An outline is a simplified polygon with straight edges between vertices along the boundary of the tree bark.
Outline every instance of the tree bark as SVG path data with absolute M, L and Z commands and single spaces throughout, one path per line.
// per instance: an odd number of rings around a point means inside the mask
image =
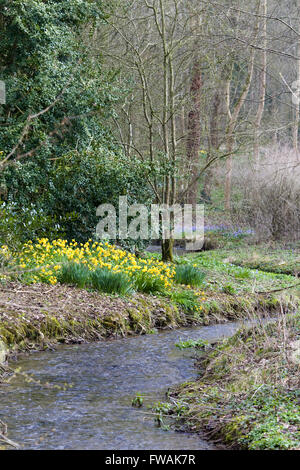
M 198 172 L 200 144 L 201 140 L 201 92 L 202 84 L 201 69 L 199 60 L 194 60 L 190 90 L 191 104 L 191 108 L 188 115 L 187 136 L 187 160 L 190 173 L 190 180 L 193 182 Z M 187 193 L 187 203 L 192 204 L 197 204 L 198 194 L 198 180 L 191 184 Z
M 215 93 L 214 98 L 210 123 L 210 141 L 209 152 L 207 158 L 207 163 L 210 162 L 218 148 L 219 148 L 219 115 L 221 102 L 220 95 L 220 91 L 218 88 Z M 211 189 L 212 171 L 212 167 L 210 164 L 206 171 L 204 178 L 204 183 L 203 196 L 208 203 L 211 199 Z
M 299 147 L 298 141 L 299 129 L 299 120 L 300 116 L 299 103 L 298 101 L 296 104 L 295 102 L 295 116 L 293 128 L 293 147 L 295 152 L 298 153 Z M 297 81 L 298 85 L 296 86 L 300 87 L 300 60 L 298 60 L 297 63 Z M 298 41 L 298 57 L 300 53 L 300 36 L 299 34 Z
M 259 103 L 254 126 L 254 161 L 255 171 L 257 171 L 260 157 L 259 152 L 259 133 L 265 105 L 266 88 L 267 68 L 267 4 L 267 0 L 262 0 L 262 19 L 263 25 L 262 30 L 263 38 L 262 45 L 264 49 L 262 52 L 262 57 L 260 75 L 259 81 L 260 85 Z
M 170 262 L 172 263 L 174 262 L 173 251 L 174 241 L 171 237 L 171 239 L 162 240 L 161 244 L 162 252 L 162 261 L 166 262 Z

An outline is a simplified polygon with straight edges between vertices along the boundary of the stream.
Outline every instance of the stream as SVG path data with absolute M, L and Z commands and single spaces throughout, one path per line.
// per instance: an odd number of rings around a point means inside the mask
M 174 345 L 181 340 L 200 338 L 210 340 L 231 336 L 240 325 L 230 324 L 159 332 L 155 334 L 79 345 L 61 346 L 55 351 L 36 353 L 18 360 L 12 367 L 21 367 L 22 371 L 33 375 L 35 379 L 57 385 L 72 384 L 72 388 L 65 390 L 48 389 L 16 378 L 11 383 L 0 388 L 0 419 L 7 423 L 9 431 L 8 437 L 19 444 L 23 449 L 138 450 L 195 450 L 214 449 L 214 445 L 201 439 L 198 435 L 163 430 L 157 427 L 146 406 L 157 401 L 166 401 L 165 395 L 167 388 L 197 377 L 191 350 L 181 350 Z M 145 404 L 140 410 L 131 406 L 132 400 L 139 391 L 145 396 Z

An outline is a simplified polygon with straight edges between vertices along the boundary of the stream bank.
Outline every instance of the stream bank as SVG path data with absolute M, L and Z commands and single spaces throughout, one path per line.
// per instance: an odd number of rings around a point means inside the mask
M 205 431 L 210 439 L 220 440 L 231 448 L 251 450 L 300 450 L 300 313 L 292 315 L 281 315 L 276 322 L 266 324 L 262 323 L 250 328 L 245 328 L 199 357 L 198 367 L 200 376 L 196 381 L 189 381 L 172 390 L 171 395 L 177 401 L 177 407 L 184 403 L 184 411 L 180 418 L 180 424 L 186 431 L 193 432 Z M 172 415 L 172 405 L 168 411 Z
M 26 285 L 19 283 L 8 283 L 0 287 L 0 339 L 11 357 L 15 357 L 17 353 L 51 349 L 59 344 L 69 344 L 96 341 L 111 337 L 115 338 L 150 333 L 157 329 L 173 329 L 186 326 L 207 325 L 248 318 L 259 312 L 263 315 L 273 313 L 281 309 L 288 310 L 290 301 L 269 295 L 232 295 L 206 291 L 206 299 L 201 312 L 190 311 L 177 304 L 166 297 L 158 297 L 151 295 L 139 294 L 126 298 L 102 294 L 73 287 L 58 285 L 51 287 L 45 284 Z
M 171 361 L 160 359 L 158 370 L 157 356 L 172 346 L 172 356 L 182 358 L 182 351 L 174 353 L 174 343 L 180 339 L 201 338 L 215 340 L 223 336 L 231 336 L 238 327 L 228 322 L 233 320 L 267 316 L 278 311 L 287 312 L 293 303 L 268 295 L 247 295 L 241 296 L 212 292 L 206 293 L 205 307 L 200 314 L 183 310 L 166 298 L 138 294 L 129 298 L 110 296 L 66 286 L 49 286 L 44 284 L 28 286 L 11 282 L 0 289 L 0 338 L 3 342 L 10 358 L 18 358 L 20 352 L 37 352 L 29 357 L 19 359 L 18 364 L 25 373 L 34 374 L 38 381 L 56 383 L 72 382 L 73 376 L 78 377 L 77 392 L 81 387 L 80 382 L 85 370 L 93 368 L 93 360 L 88 358 L 95 348 L 101 354 L 94 359 L 100 368 L 110 367 L 111 363 L 104 352 L 122 344 L 122 351 L 116 355 L 112 369 L 103 373 L 108 378 L 120 368 L 137 387 L 124 397 L 122 408 L 122 423 L 132 415 L 136 420 L 138 410 L 132 411 L 130 403 L 135 393 L 146 392 L 145 402 L 151 404 L 156 400 L 162 403 L 167 387 L 176 386 L 176 400 L 187 402 L 186 393 L 188 386 L 194 387 L 195 373 L 190 355 L 183 355 L 188 362 L 188 373 L 182 373 L 181 365 L 175 367 L 176 373 L 168 367 Z M 10 407 L 21 401 L 21 408 L 31 415 L 32 402 L 41 411 L 40 398 L 45 393 L 36 385 L 27 392 L 23 377 L 14 378 L 14 391 L 6 396 L 7 386 L 0 390 L 1 398 L 3 421 L 12 414 Z M 153 388 L 149 396 L 142 382 L 139 388 L 138 358 L 132 362 L 130 345 L 139 344 L 138 353 L 153 367 L 147 377 L 151 382 L 153 374 L 164 375 L 163 387 L 154 389 L 160 393 L 155 396 Z M 211 427 L 197 416 L 196 420 L 199 426 L 186 426 L 186 422 L 191 422 L 190 406 L 186 415 L 182 416 L 188 440 L 185 449 L 198 449 L 199 437 L 194 432 L 202 434 L 202 448 L 211 448 L 202 433 Z M 58 397 L 68 400 L 72 393 L 66 390 L 60 392 L 47 390 L 46 394 L 53 395 L 50 408 L 55 408 Z M 65 377 L 59 362 L 62 354 L 69 357 L 65 366 L 74 368 L 72 377 Z M 41 442 L 48 439 L 49 433 L 42 430 L 42 440 L 36 435 L 28 448 L 43 448 Z M 49 366 L 46 374 L 36 371 L 36 365 L 45 360 Z M 118 383 L 114 385 L 114 394 L 123 389 L 124 381 L 119 374 Z M 12 430 L 10 437 L 18 442 L 20 437 L 13 432 L 17 425 L 12 422 L 8 423 Z M 173 449 L 177 438 L 166 440 L 166 449 Z M 196 388 L 194 395 L 187 394 L 198 402 L 202 391 Z M 69 426 L 74 427 L 68 417 L 66 423 L 60 423 L 66 433 Z M 140 447 L 132 443 L 132 448 L 152 448 L 143 440 Z M 82 363 L 78 354 L 85 350 L 89 352 Z M 35 424 L 25 420 L 30 433 Z M 107 388 L 105 402 L 107 407 L 110 397 Z M 36 417 L 40 429 L 46 424 Z M 88 446 L 98 446 L 103 444 L 89 442 Z M 176 329 L 185 326 L 193 327 L 186 330 Z M 128 360 L 131 368 L 130 374 L 126 368 Z M 221 437 L 228 443 L 236 442 L 227 438 Z M 70 343 L 92 343 L 75 346 Z M 113 337 L 115 341 L 99 341 Z M 103 448 L 110 449 L 108 440 Z M 167 433 L 161 430 L 159 439 Z M 115 401 L 113 407 L 121 412 Z M 129 376 L 137 370 L 137 377 Z M 82 386 L 88 388 L 87 383 L 83 380 Z M 81 422 L 79 416 L 74 428 Z M 214 332 L 206 337 L 205 331 Z M 151 428 L 154 418 L 151 411 Z M 124 341 L 125 336 L 133 337 Z M 144 375 L 144 367 L 139 374 Z M 222 410 L 222 397 L 219 404 Z M 37 349 L 47 351 L 38 353 Z M 46 425 L 53 424 L 51 419 Z M 98 386 L 102 383 L 98 377 Z M 64 404 L 60 411 L 68 405 Z M 184 386 L 178 386 L 183 381 Z M 157 442 L 157 449 L 161 448 Z

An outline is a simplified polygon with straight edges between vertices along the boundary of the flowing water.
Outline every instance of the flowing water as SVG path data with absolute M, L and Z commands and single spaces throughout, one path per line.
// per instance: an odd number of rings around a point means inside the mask
M 132 398 L 139 392 L 146 396 L 145 403 L 152 403 L 156 401 L 166 401 L 165 394 L 169 387 L 197 377 L 191 350 L 180 350 L 174 346 L 179 340 L 196 339 L 200 338 L 210 340 L 232 335 L 237 328 L 238 324 L 228 324 L 191 329 L 184 329 L 159 333 L 152 335 L 87 344 L 61 347 L 57 351 L 37 353 L 18 361 L 17 366 L 40 381 L 60 385 L 71 382 L 74 386 L 65 391 L 45 388 L 16 379 L 10 384 L 0 388 L 0 418 L 7 423 L 9 431 L 8 437 L 26 449 L 83 449 L 136 450 L 140 449 L 159 450 L 180 450 L 213 449 L 213 445 L 201 439 L 198 435 L 186 434 L 170 431 L 166 432 L 156 426 L 146 407 L 138 409 L 131 407 Z

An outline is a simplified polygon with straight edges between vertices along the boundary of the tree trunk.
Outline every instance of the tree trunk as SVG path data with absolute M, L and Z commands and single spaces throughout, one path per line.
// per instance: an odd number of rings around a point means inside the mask
M 214 98 L 210 123 L 210 149 L 207 158 L 207 165 L 214 156 L 214 154 L 217 150 L 219 146 L 219 115 L 221 103 L 220 95 L 220 91 L 218 88 L 215 93 Z M 205 172 L 204 181 L 203 198 L 204 196 L 205 201 L 210 202 L 211 198 L 211 190 L 212 170 L 212 166 L 210 165 Z
M 190 173 L 190 180 L 195 182 L 191 183 L 187 192 L 187 203 L 192 204 L 197 204 L 198 196 L 198 181 L 196 177 L 198 172 L 201 134 L 200 115 L 201 117 L 201 93 L 202 83 L 200 63 L 196 60 L 193 66 L 190 90 L 191 104 L 191 108 L 188 115 L 187 138 L 187 160 Z
M 232 156 L 234 145 L 235 137 L 234 135 L 240 112 L 248 95 L 252 80 L 254 68 L 255 49 L 253 47 L 250 53 L 248 70 L 248 74 L 240 95 L 232 111 L 230 108 L 230 96 L 231 76 L 227 80 L 225 97 L 229 122 L 226 133 L 226 150 L 228 154 L 226 162 L 225 186 L 224 195 L 224 202 L 225 210 L 231 211 L 231 191 L 232 173 L 233 161 Z M 259 0 L 257 2 L 257 21 L 254 34 L 254 40 L 256 40 L 258 34 L 260 2 Z M 231 67 L 231 73 L 232 75 L 232 65 Z
M 298 143 L 299 125 L 300 112 L 299 107 L 299 101 L 296 100 L 295 107 L 295 117 L 293 129 L 293 147 L 296 153 L 298 153 L 299 147 Z M 297 86 L 300 87 L 300 60 L 298 60 L 297 63 Z M 300 53 L 300 37 L 299 35 L 298 42 L 298 46 L 297 51 L 298 49 L 298 57 Z
M 254 126 L 254 161 L 255 171 L 258 171 L 259 159 L 260 158 L 259 151 L 259 132 L 264 111 L 265 103 L 266 88 L 267 66 L 267 17 L 267 0 L 263 0 L 262 14 L 263 18 L 263 28 L 262 26 L 263 39 L 262 46 L 264 49 L 262 53 L 262 57 L 260 75 L 259 79 L 260 89 L 259 103 Z
M 170 239 L 163 240 L 161 241 L 162 255 L 162 261 L 167 262 L 172 262 L 172 264 L 174 260 L 173 255 L 173 251 L 174 241 L 171 237 Z

